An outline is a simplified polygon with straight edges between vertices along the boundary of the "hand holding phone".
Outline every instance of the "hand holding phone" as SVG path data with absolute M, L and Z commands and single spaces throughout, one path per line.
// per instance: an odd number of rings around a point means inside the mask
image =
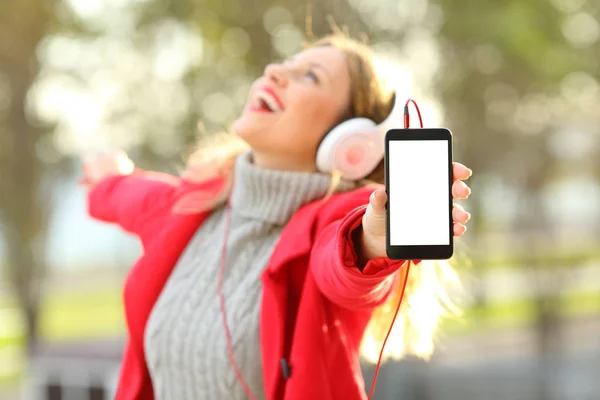
M 453 253 L 453 203 L 452 188 L 453 180 L 452 157 L 452 133 L 446 128 L 434 128 L 432 129 L 393 129 L 387 132 L 385 140 L 385 180 L 388 197 L 387 206 L 387 219 L 386 250 L 389 258 L 400 260 L 444 259 L 452 258 Z

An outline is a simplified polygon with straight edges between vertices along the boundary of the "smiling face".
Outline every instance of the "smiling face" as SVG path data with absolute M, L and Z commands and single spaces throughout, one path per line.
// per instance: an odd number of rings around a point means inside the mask
M 266 168 L 303 171 L 316 171 L 315 158 L 318 145 L 325 134 L 345 116 L 349 113 L 350 101 L 350 74 L 345 55 L 341 50 L 333 46 L 317 46 L 304 51 L 280 64 L 271 64 L 267 66 L 262 77 L 256 80 L 251 89 L 247 104 L 242 114 L 232 125 L 233 132 L 249 144 L 252 149 L 255 163 Z

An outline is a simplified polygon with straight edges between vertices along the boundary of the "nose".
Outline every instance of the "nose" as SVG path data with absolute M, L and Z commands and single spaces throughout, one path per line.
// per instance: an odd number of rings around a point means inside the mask
M 268 79 L 272 81 L 279 86 L 285 87 L 289 81 L 288 72 L 285 67 L 281 64 L 268 64 L 265 69 L 264 74 Z

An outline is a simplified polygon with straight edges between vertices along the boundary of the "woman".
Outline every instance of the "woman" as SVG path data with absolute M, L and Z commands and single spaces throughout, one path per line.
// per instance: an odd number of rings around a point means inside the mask
M 387 259 L 385 249 L 385 191 L 380 186 L 365 186 L 364 181 L 351 182 L 317 170 L 315 158 L 319 144 L 330 129 L 350 117 L 366 117 L 380 123 L 390 112 L 392 100 L 376 75 L 369 49 L 343 36 L 333 36 L 320 40 L 285 63 L 269 65 L 251 88 L 247 106 L 231 128 L 250 151 L 234 150 L 231 156 L 199 165 L 195 156 L 181 178 L 135 170 L 124 155 L 105 155 L 85 160 L 84 178 L 89 187 L 89 213 L 98 219 L 115 223 L 140 237 L 145 252 L 128 276 L 124 292 L 128 337 L 118 390 L 117 399 L 304 399 L 345 400 L 364 399 L 365 392 L 359 364 L 360 343 L 378 352 L 390 322 L 388 302 L 397 301 L 404 262 Z M 427 276 L 428 267 L 412 269 L 406 297 L 396 343 L 389 342 L 389 355 L 410 353 L 426 356 L 431 353 L 433 329 L 443 309 L 434 289 L 437 275 Z M 467 198 L 471 191 L 462 181 L 470 176 L 471 170 L 454 163 L 454 198 Z M 455 235 L 463 235 L 469 213 L 454 205 Z M 383 161 L 366 179 L 382 183 Z

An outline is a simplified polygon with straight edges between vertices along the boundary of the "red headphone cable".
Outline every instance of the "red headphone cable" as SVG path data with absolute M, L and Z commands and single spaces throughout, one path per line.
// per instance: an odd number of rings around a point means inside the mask
M 422 128 L 424 127 L 423 122 L 419 108 L 417 104 L 414 100 L 410 99 L 408 99 L 405 104 L 404 109 L 404 129 L 408 129 L 410 126 L 409 103 L 413 103 L 418 115 L 420 126 Z
M 222 289 L 225 267 L 227 250 L 228 238 L 231 221 L 230 203 L 228 198 L 225 210 L 225 225 L 224 242 L 222 247 L 220 268 L 218 282 L 218 288 L 217 288 L 220 306 L 223 325 L 225 332 L 226 343 L 228 354 L 236 375 L 249 399 L 255 400 L 255 398 L 243 377 L 235 360 L 234 355 L 230 331 L 228 325 L 226 316 L 225 301 Z
M 404 275 L 404 281 L 402 284 L 402 288 L 399 301 L 397 306 L 389 329 L 384 340 L 379 356 L 372 381 L 371 388 L 368 398 L 370 400 L 374 397 L 373 396 L 380 367 L 384 349 L 387 341 L 390 335 L 398 313 L 403 299 L 406 286 L 408 279 L 408 273 L 409 275 L 411 261 L 407 259 L 406 264 L 406 271 Z
M 375 370 L 368 399 L 371 400 L 373 396 L 380 367 L 384 349 L 390 335 L 398 313 L 401 306 L 404 295 L 410 269 L 411 261 L 407 259 L 406 266 L 406 271 L 399 301 L 397 306 L 389 329 L 384 340 Z M 423 128 L 423 123 L 421 114 L 417 104 L 413 99 L 408 99 L 405 104 L 404 109 L 404 129 L 408 129 L 410 126 L 409 104 L 412 102 L 416 109 L 419 119 L 420 127 Z

